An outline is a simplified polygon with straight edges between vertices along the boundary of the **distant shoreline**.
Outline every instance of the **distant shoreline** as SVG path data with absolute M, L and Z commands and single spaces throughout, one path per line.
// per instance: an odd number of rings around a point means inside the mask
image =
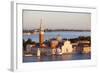
M 71 30 L 59 29 L 53 30 L 49 29 L 45 29 L 47 30 L 44 30 L 44 32 L 58 32 L 63 31 L 67 31 L 80 32 L 90 32 L 92 30 Z M 29 33 L 34 32 L 39 32 L 39 29 L 34 29 L 36 30 L 23 30 L 24 33 L 31 32 Z

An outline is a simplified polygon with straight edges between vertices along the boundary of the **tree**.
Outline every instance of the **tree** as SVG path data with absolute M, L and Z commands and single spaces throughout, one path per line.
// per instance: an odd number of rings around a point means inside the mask
M 26 44 L 31 44 L 32 42 L 32 41 L 29 37 L 28 40 L 27 39 Z
M 23 40 L 23 49 L 25 52 L 26 48 L 26 43 L 24 39 Z

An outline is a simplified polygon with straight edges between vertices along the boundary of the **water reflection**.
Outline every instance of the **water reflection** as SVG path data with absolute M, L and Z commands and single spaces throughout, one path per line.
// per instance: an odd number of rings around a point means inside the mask
M 37 62 L 40 62 L 41 60 L 40 56 L 37 57 Z
M 29 57 L 30 56 L 24 56 L 23 58 L 23 62 L 41 62 L 44 61 L 42 62 L 51 61 L 62 61 L 67 60 L 65 61 L 70 60 L 78 60 L 91 59 L 91 55 L 89 54 L 65 54 L 63 55 L 54 55 L 46 56 L 42 56 L 38 57 L 34 55 Z

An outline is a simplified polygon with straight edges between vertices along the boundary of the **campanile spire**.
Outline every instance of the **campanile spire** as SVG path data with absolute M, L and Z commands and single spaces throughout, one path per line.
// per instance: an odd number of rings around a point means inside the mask
M 44 40 L 44 32 L 43 27 L 42 23 L 43 25 L 42 21 L 42 17 L 40 20 L 40 24 L 39 35 L 39 39 L 40 47 L 42 47 Z

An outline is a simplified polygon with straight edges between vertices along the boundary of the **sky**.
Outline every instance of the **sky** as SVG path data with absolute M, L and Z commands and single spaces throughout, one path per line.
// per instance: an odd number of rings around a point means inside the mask
M 23 30 L 31 30 L 36 29 L 40 27 L 40 23 L 42 19 L 42 25 L 44 29 L 66 29 L 81 30 L 90 30 L 91 28 L 91 14 L 89 13 L 82 13 L 68 12 L 61 12 L 47 11 L 37 11 L 27 10 L 23 10 L 23 14 L 22 18 L 23 16 L 22 20 L 23 24 L 22 22 L 23 26 Z

